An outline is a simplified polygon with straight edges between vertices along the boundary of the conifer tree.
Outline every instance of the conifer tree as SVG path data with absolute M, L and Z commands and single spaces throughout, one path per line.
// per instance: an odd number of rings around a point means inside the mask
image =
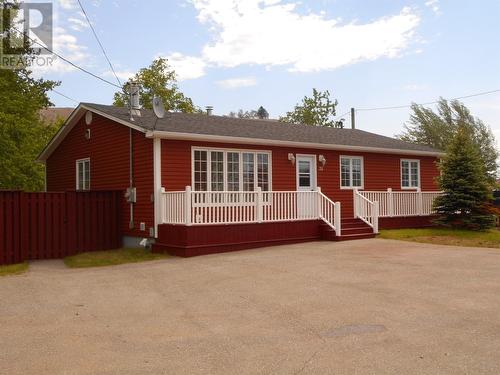
M 439 179 L 439 185 L 444 194 L 436 199 L 434 207 L 439 216 L 435 223 L 447 226 L 456 226 L 471 229 L 485 229 L 494 226 L 494 217 L 491 213 L 491 205 L 492 195 L 488 180 L 488 175 L 477 145 L 474 143 L 470 128 L 465 125 L 460 125 L 449 146 L 446 155 L 440 163 L 441 175 Z

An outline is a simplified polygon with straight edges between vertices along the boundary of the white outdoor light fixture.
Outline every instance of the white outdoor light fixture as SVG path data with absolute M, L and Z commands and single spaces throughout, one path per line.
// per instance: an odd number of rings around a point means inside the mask
M 288 156 L 288 160 L 291 161 L 292 165 L 296 164 L 295 163 L 295 157 L 293 153 L 289 153 Z
M 322 165 L 323 168 L 326 163 L 326 157 L 325 159 L 324 155 L 319 155 L 318 159 L 319 161 Z

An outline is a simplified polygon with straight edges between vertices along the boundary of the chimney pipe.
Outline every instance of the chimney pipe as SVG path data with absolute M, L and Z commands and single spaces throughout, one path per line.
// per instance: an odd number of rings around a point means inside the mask
M 205 109 L 206 107 L 206 111 L 207 115 L 210 115 L 208 116 L 212 115 L 213 110 L 213 106 L 206 106 Z

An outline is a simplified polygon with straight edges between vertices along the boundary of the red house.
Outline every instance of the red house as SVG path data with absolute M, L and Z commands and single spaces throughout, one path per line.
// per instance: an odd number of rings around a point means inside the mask
M 286 243 L 321 239 L 340 240 L 373 237 L 381 227 L 410 227 L 428 225 L 434 198 L 439 194 L 435 179 L 438 174 L 436 162 L 442 153 L 434 149 L 355 129 L 339 129 L 286 124 L 271 120 L 250 120 L 199 114 L 167 113 L 164 118 L 158 118 L 149 110 L 139 110 L 131 116 L 127 108 L 82 103 L 74 111 L 64 125 L 39 156 L 39 161 L 46 163 L 46 191 L 120 189 L 126 192 L 123 207 L 123 228 L 125 246 L 130 246 L 147 237 L 155 240 L 154 248 L 185 256 Z

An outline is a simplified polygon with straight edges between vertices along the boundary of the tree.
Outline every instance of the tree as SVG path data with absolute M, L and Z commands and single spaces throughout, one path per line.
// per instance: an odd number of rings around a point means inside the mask
M 261 105 L 257 111 L 257 117 L 260 119 L 267 119 L 269 118 L 269 114 L 266 109 L 262 106 Z
M 494 219 L 491 206 L 492 194 L 485 165 L 478 148 L 473 137 L 473 130 L 467 123 L 461 123 L 458 127 L 447 149 L 447 153 L 440 163 L 441 175 L 439 179 L 439 185 L 444 194 L 435 200 L 434 207 L 439 217 L 436 221 L 440 225 L 464 227 L 470 229 L 484 229 L 494 226 Z
M 56 127 L 43 124 L 39 115 L 40 110 L 51 105 L 46 93 L 59 84 L 57 82 L 33 78 L 31 71 L 24 67 L 13 70 L 0 68 L 0 189 L 42 190 L 44 186 L 44 166 L 34 162 L 37 156 L 56 131 Z M 12 38 L 23 38 L 23 35 L 16 30 L 21 28 L 11 23 L 12 18 L 6 16 L 8 12 L 2 12 L 3 20 L 1 31 L 2 35 L 8 35 Z M 36 55 L 25 38 L 22 48 L 15 51 L 9 51 L 10 46 L 2 40 L 3 53 L 15 53 L 26 60 Z M 15 14 L 18 10 L 18 2 L 1 0 L 0 5 L 0 10 L 9 9 Z
M 257 111 L 253 110 L 249 110 L 245 111 L 241 109 L 240 109 L 236 112 L 233 111 L 229 112 L 228 117 L 238 118 L 243 119 L 254 119 L 258 118 Z
M 479 150 L 481 158 L 488 176 L 488 180 L 491 185 L 494 183 L 497 171 L 497 164 L 498 152 L 495 145 L 495 139 L 491 129 L 478 118 L 473 116 L 465 105 L 457 100 L 449 102 L 440 97 L 437 107 L 437 112 L 416 104 L 412 104 L 411 108 L 413 112 L 410 116 L 409 122 L 404 126 L 405 130 L 398 138 L 408 142 L 432 146 L 440 150 L 446 150 L 451 141 L 457 133 L 460 126 L 464 126 L 469 129 L 469 133 L 473 142 Z
M 343 127 L 343 123 L 334 119 L 336 112 L 337 100 L 330 100 L 330 92 L 327 90 L 323 92 L 317 90 L 313 88 L 313 97 L 304 97 L 301 104 L 296 104 L 295 109 L 279 119 L 279 120 L 283 122 L 298 124 L 304 124 L 316 126 L 337 127 Z
M 145 109 L 152 109 L 152 100 L 154 95 L 159 96 L 162 100 L 166 110 L 190 113 L 202 111 L 194 105 L 192 99 L 184 95 L 179 89 L 177 85 L 176 72 L 169 67 L 167 59 L 162 58 L 158 58 L 153 61 L 149 67 L 140 69 L 140 71 L 124 85 L 124 90 L 114 94 L 114 105 L 123 107 L 128 105 L 129 97 L 125 91 L 127 85 L 131 82 L 135 82 L 141 84 L 140 103 Z

